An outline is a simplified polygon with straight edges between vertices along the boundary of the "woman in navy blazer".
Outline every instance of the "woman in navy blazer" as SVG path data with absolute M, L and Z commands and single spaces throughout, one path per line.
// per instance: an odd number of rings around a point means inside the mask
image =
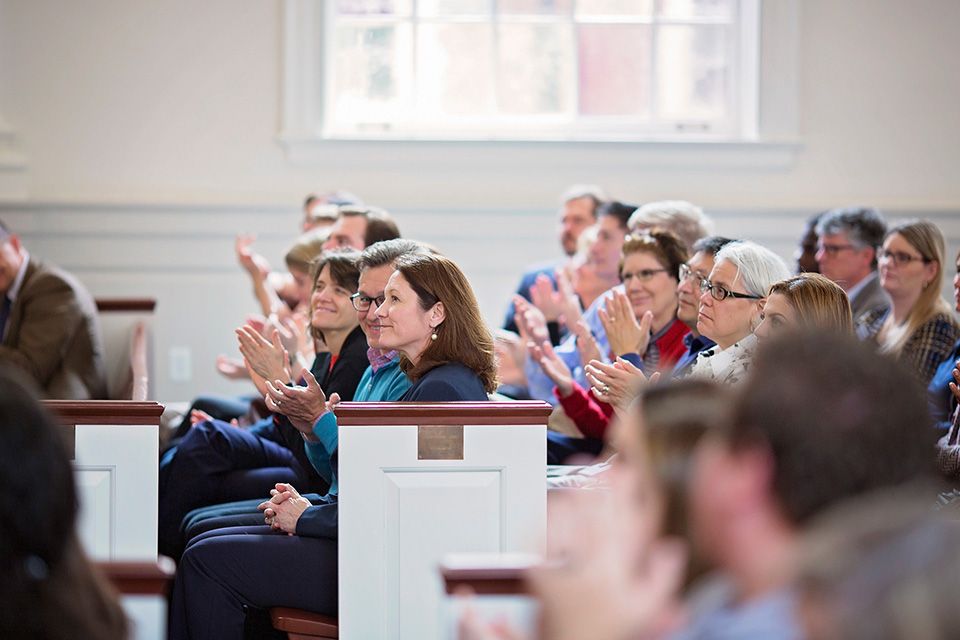
M 413 384 L 400 401 L 483 401 L 497 388 L 493 338 L 483 322 L 471 285 L 457 265 L 447 258 L 434 254 L 409 255 L 399 260 L 385 290 L 385 300 L 376 313 L 381 322 L 380 349 L 397 350 L 401 355 L 401 367 Z
M 171 602 L 170 639 L 242 638 L 246 609 L 261 609 L 277 606 L 288 606 L 335 616 L 337 601 L 337 496 L 325 496 L 322 504 L 311 504 L 290 485 L 278 484 L 271 499 L 261 505 L 268 526 L 227 528 L 210 531 L 194 539 L 182 558 Z M 380 351 L 399 350 L 402 369 L 414 384 L 401 401 L 483 401 L 497 386 L 492 336 L 484 325 L 470 285 L 454 262 L 436 255 L 406 255 L 398 261 L 384 291 L 385 301 L 376 312 L 380 322 Z M 330 459 L 335 473 L 337 453 L 335 449 Z

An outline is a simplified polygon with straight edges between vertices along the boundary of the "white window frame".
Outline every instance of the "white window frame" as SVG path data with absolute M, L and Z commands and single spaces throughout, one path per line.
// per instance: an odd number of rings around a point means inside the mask
M 744 69 L 756 69 L 757 82 L 747 82 L 739 93 L 742 136 L 670 139 L 570 136 L 530 138 L 456 140 L 425 137 L 347 136 L 323 137 L 323 85 L 321 71 L 323 0 L 284 0 L 283 98 L 281 128 L 278 139 L 285 149 L 289 160 L 298 164 L 312 164 L 334 151 L 338 152 L 357 144 L 392 145 L 394 153 L 399 149 L 421 150 L 433 145 L 495 146 L 499 148 L 532 142 L 563 146 L 600 145 L 628 146 L 636 166 L 700 168 L 784 168 L 792 166 L 800 149 L 798 118 L 798 61 L 800 0 L 748 0 L 743 3 L 741 20 L 760 24 L 759 53 L 755 48 L 742 47 L 740 61 Z

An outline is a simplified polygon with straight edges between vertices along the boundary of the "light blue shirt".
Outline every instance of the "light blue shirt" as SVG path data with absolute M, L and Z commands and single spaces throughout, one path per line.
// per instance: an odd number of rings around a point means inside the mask
M 596 340 L 603 360 L 609 362 L 610 345 L 599 315 L 599 309 L 605 305 L 605 300 L 616 292 L 624 292 L 624 285 L 618 285 L 597 298 L 584 313 L 583 319 Z M 545 401 L 555 406 L 558 401 L 553 392 L 555 385 L 539 364 L 528 358 L 525 369 L 528 383 L 528 391 L 532 399 Z M 571 370 L 574 379 L 584 388 L 589 388 L 584 371 L 584 366 L 576 342 L 576 336 L 571 334 L 554 348 L 554 352 Z
M 399 354 L 396 354 L 388 363 L 374 371 L 372 366 L 365 370 L 354 396 L 354 401 L 363 402 L 392 402 L 399 399 L 412 384 L 399 367 Z M 314 425 L 313 432 L 321 442 L 305 442 L 305 449 L 308 459 L 317 471 L 330 485 L 329 494 L 338 494 L 338 486 L 336 474 L 331 465 L 330 459 L 338 444 L 338 426 L 334 412 L 325 411 Z

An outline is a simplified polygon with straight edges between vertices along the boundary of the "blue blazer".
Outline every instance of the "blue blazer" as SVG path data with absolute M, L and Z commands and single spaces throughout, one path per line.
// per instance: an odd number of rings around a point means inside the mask
M 478 375 L 472 370 L 461 363 L 448 363 L 431 369 L 412 385 L 410 389 L 401 397 L 399 401 L 436 402 L 479 401 L 488 401 L 488 396 Z

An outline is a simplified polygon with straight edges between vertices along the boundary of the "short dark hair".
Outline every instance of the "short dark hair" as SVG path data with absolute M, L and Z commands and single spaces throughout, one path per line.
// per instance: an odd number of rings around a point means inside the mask
M 365 218 L 367 222 L 364 241 L 366 247 L 385 240 L 392 240 L 402 236 L 396 223 L 387 211 L 378 207 L 346 205 L 340 208 L 339 214 L 344 217 L 352 217 L 361 216 Z
M 604 216 L 611 216 L 617 219 L 620 227 L 624 229 L 628 229 L 628 222 L 631 216 L 637 207 L 635 205 L 627 204 L 615 201 L 600 204 L 596 211 L 596 216 L 598 220 Z
M 358 288 L 360 272 L 358 265 L 361 253 L 353 249 L 341 250 L 334 249 L 322 252 L 313 265 L 312 274 L 313 281 L 310 295 L 316 290 L 317 281 L 321 272 L 325 266 L 330 266 L 330 278 L 338 285 L 352 292 L 356 292 Z M 324 340 L 323 332 L 310 325 L 311 336 Z
M 719 236 L 709 236 L 700 239 L 695 242 L 692 247 L 694 252 L 704 252 L 714 256 L 726 245 L 737 240 Z
M 848 241 L 859 249 L 869 247 L 875 250 L 883 243 L 887 230 L 887 225 L 884 217 L 878 209 L 870 207 L 845 207 L 833 209 L 823 213 L 816 225 L 816 232 L 819 237 L 841 233 L 845 233 Z M 874 255 L 873 268 L 877 266 L 876 254 Z
M 757 352 L 751 371 L 739 393 L 723 436 L 729 447 L 736 450 L 758 445 L 769 448 L 774 460 L 773 490 L 786 517 L 796 525 L 804 525 L 810 517 L 841 500 L 873 489 L 900 485 L 909 480 L 932 476 L 934 433 L 926 427 L 930 420 L 925 393 L 913 376 L 894 360 L 879 355 L 850 336 L 808 332 L 794 333 L 766 341 Z
M 409 239 L 396 238 L 396 239 L 380 241 L 368 246 L 361 254 L 356 266 L 361 271 L 388 265 L 392 266 L 400 257 L 409 254 L 423 253 L 429 251 L 422 243 Z

